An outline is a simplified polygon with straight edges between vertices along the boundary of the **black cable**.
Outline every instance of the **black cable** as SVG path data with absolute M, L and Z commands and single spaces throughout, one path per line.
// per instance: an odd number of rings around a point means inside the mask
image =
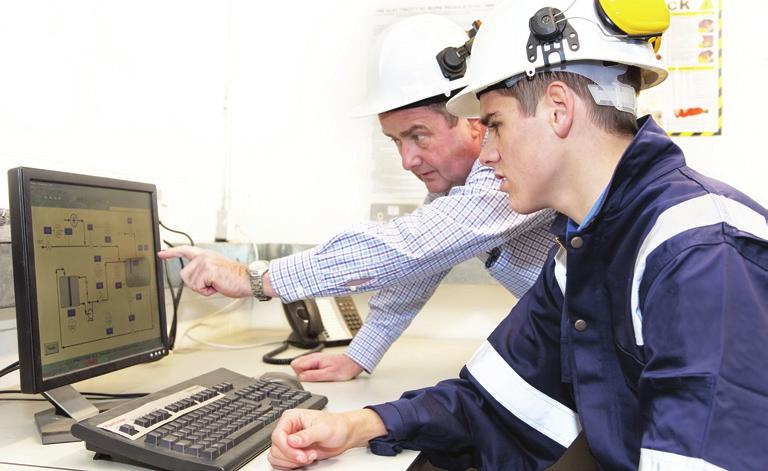
M 172 320 L 168 335 L 168 350 L 174 350 L 175 342 L 177 327 L 178 313 L 178 307 L 183 287 L 183 280 L 180 284 L 178 294 L 178 298 L 173 286 L 167 265 L 167 261 L 165 259 L 163 262 L 165 270 L 166 280 L 171 294 L 173 311 Z
M 173 350 L 175 346 L 175 342 L 177 333 L 178 317 L 178 310 L 184 286 L 183 280 L 180 281 L 178 292 L 176 292 L 171 281 L 166 259 L 163 262 L 165 270 L 166 280 L 171 294 L 173 307 L 173 315 L 171 324 L 168 335 L 168 346 L 169 350 Z M 195 246 L 193 239 L 185 232 L 169 228 L 160 221 L 158 221 L 161 227 L 170 232 L 185 236 L 188 240 L 191 246 Z M 173 248 L 175 245 L 163 239 L 164 243 L 169 247 Z M 181 269 L 184 269 L 184 263 L 182 258 L 179 258 Z
M 127 399 L 143 397 L 148 395 L 148 393 L 111 393 L 89 392 L 82 392 L 81 395 L 91 397 L 95 399 Z
M 80 395 L 91 397 L 95 399 L 107 399 L 134 398 L 146 396 L 149 393 L 112 393 L 90 392 L 81 392 Z M 25 393 L 20 390 L 0 390 L 0 394 L 28 394 L 30 393 Z M 46 399 L 40 399 L 43 400 L 48 400 Z
M 18 401 L 23 402 L 21 401 L 28 402 L 48 402 L 48 400 L 47 399 L 39 398 L 4 398 L 0 397 L 0 401 Z
M 160 221 L 158 221 L 160 226 L 170 232 L 182 235 L 186 237 L 189 241 L 191 246 L 195 246 L 195 244 L 192 238 L 186 233 L 185 232 L 169 228 L 166 226 Z
M 147 395 L 147 393 L 110 393 L 88 392 L 82 392 L 81 394 L 90 400 L 123 399 L 128 399 L 142 397 Z M 19 369 L 19 362 L 17 361 L 0 370 L 0 377 L 10 373 Z M 35 401 L 47 401 L 47 399 L 37 398 L 0 398 L 0 400 Z M 0 394 L 26 394 L 19 390 L 0 390 Z
M 148 393 L 110 393 L 88 392 L 82 392 L 81 395 L 86 399 L 90 401 L 97 401 L 121 399 L 131 399 L 143 397 L 148 395 Z M 36 397 L 6 398 L 0 397 L 0 401 L 19 401 L 42 402 L 48 402 L 48 399 Z M 0 395 L 9 394 L 28 394 L 18 390 L 0 390 Z
M 171 325 L 168 336 L 168 346 L 169 350 L 173 350 L 175 345 L 178 321 L 178 310 L 184 286 L 183 280 L 180 281 L 178 292 L 176 292 L 170 278 L 170 273 L 167 266 L 167 259 L 163 261 L 166 279 L 171 294 L 173 307 L 173 315 Z M 163 240 L 165 244 L 172 248 L 174 247 L 173 243 Z M 182 258 L 179 258 L 179 262 L 182 270 L 184 267 L 184 263 Z
M 290 358 L 275 358 L 276 355 L 283 352 L 289 348 L 290 344 L 288 341 L 283 341 L 281 345 L 263 355 L 262 359 L 265 363 L 279 365 L 283 365 L 290 364 L 294 359 L 323 350 L 326 345 L 322 342 L 313 348 L 305 352 Z
M 10 373 L 19 369 L 19 361 L 16 361 L 5 367 L 1 370 L 0 371 L 0 377 L 4 376 Z

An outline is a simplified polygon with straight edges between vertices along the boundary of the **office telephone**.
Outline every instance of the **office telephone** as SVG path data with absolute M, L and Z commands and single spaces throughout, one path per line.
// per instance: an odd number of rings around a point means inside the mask
M 290 346 L 309 350 L 298 357 L 321 350 L 327 346 L 336 346 L 347 345 L 362 326 L 362 321 L 352 298 L 348 296 L 311 299 L 284 304 L 283 308 L 292 332 L 281 346 L 263 356 L 263 361 L 272 364 L 289 364 L 294 358 L 275 358 L 276 355 L 284 351 Z

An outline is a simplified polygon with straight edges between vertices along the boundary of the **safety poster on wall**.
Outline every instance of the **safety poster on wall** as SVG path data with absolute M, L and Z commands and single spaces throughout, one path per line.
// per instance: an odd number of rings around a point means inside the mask
M 658 123 L 672 136 L 707 136 L 720 135 L 722 126 L 722 30 L 721 26 L 722 10 L 721 0 L 668 0 L 671 17 L 670 28 L 664 33 L 658 54 L 669 70 L 670 75 L 664 83 L 641 93 L 639 101 L 639 115 L 652 114 Z

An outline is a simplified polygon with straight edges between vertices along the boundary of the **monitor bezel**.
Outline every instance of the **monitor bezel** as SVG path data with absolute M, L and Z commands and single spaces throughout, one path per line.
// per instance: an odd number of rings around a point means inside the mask
M 22 167 L 8 170 L 13 268 L 17 326 L 20 384 L 23 393 L 39 393 L 142 363 L 156 361 L 168 354 L 168 344 L 162 264 L 158 256 L 155 260 L 161 341 L 160 348 L 47 379 L 43 379 L 38 319 L 34 248 L 34 236 L 31 221 L 31 182 L 36 181 L 140 192 L 150 194 L 151 217 L 155 250 L 160 250 L 159 221 L 156 186 L 151 184 L 56 171 Z

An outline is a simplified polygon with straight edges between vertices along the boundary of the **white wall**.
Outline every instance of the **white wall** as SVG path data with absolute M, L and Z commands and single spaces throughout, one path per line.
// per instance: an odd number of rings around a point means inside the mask
M 222 106 L 227 11 L 225 2 L 183 2 L 162 2 L 36 1 L 0 3 L 0 159 L 0 171 L 19 164 L 159 183 L 168 204 L 200 208 L 202 217 L 208 219 L 217 202 L 208 196 L 217 192 L 222 168 L 219 163 L 223 145 Z M 212 237 L 202 224 L 195 228 L 200 237 Z M 181 181 L 205 191 L 182 191 Z M 3 191 L 0 204 L 7 204 L 7 191 Z
M 438 2 L 394 0 L 371 2 L 353 0 L 274 2 L 247 0 L 23 0 L 0 0 L 0 171 L 19 165 L 68 170 L 157 183 L 161 190 L 161 216 L 166 224 L 188 230 L 197 240 L 213 240 L 217 213 L 224 196 L 230 196 L 229 239 L 263 242 L 317 243 L 353 222 L 367 219 L 370 190 L 370 137 L 375 121 L 347 119 L 346 113 L 363 95 L 374 7 Z M 694 168 L 734 184 L 768 206 L 768 159 L 762 158 L 763 116 L 767 103 L 761 84 L 768 70 L 768 54 L 758 27 L 745 27 L 744 19 L 768 16 L 766 2 L 724 0 L 724 124 L 722 137 L 678 138 Z M 8 204 L 5 178 L 0 176 L 0 207 Z
M 369 18 L 372 11 L 371 1 L 338 0 L 329 2 L 303 1 L 284 5 L 289 11 L 275 12 L 272 22 L 261 22 L 254 28 L 254 20 L 265 14 L 260 8 L 263 2 L 239 2 L 240 9 L 233 19 L 233 92 L 231 205 L 232 209 L 231 232 L 237 238 L 254 239 L 261 242 L 317 243 L 356 221 L 368 219 L 370 184 L 369 152 L 372 119 L 350 119 L 347 114 L 364 94 L 367 53 L 372 34 Z
M 198 240 L 212 240 L 226 180 L 231 191 L 234 216 L 230 217 L 230 238 L 243 239 L 247 235 L 258 241 L 316 242 L 351 221 L 367 217 L 368 162 L 359 150 L 367 148 L 371 120 L 349 120 L 344 114 L 362 93 L 361 69 L 370 34 L 364 18 L 369 4 L 350 0 L 275 2 L 243 0 L 172 0 L 158 1 L 50 0 L 0 1 L 0 171 L 23 165 L 156 183 L 161 191 L 161 217 L 167 225 L 187 230 Z M 0 176 L 0 208 L 8 205 L 7 180 Z

